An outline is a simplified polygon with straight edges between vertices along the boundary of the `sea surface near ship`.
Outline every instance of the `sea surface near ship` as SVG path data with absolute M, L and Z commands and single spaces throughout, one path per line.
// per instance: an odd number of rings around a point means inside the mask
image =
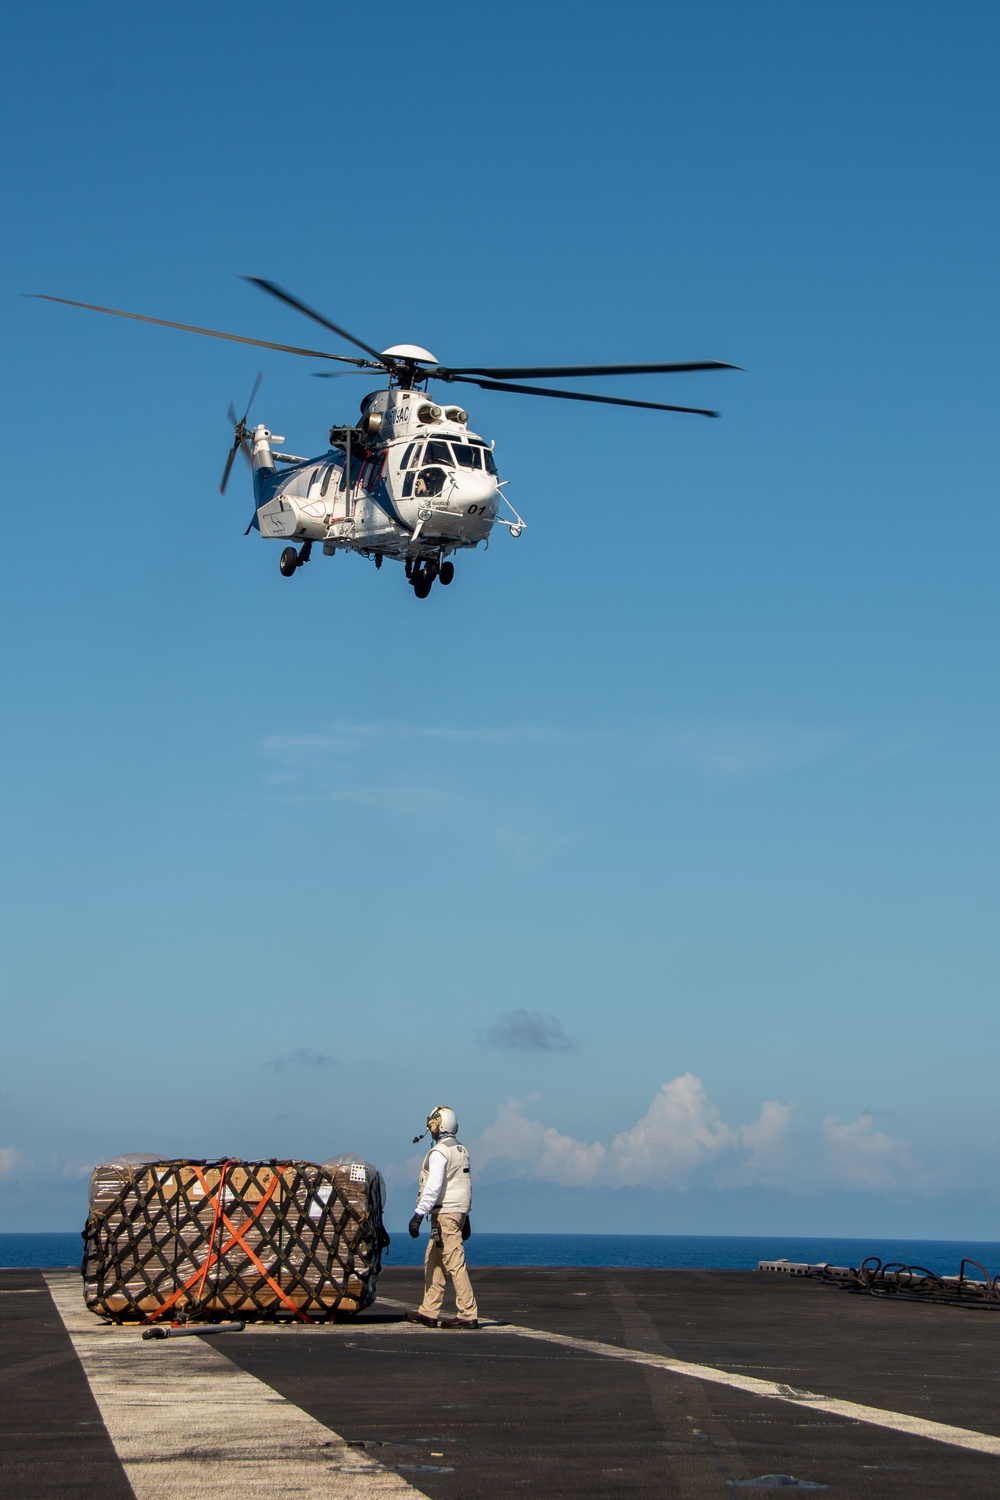
M 907 1239 L 770 1236 L 692 1236 L 475 1233 L 466 1245 L 470 1266 L 553 1266 L 654 1268 L 755 1269 L 759 1260 L 781 1258 L 797 1261 L 855 1266 L 868 1256 L 877 1255 L 882 1261 L 918 1265 L 939 1275 L 957 1274 L 963 1257 L 979 1262 L 992 1274 L 1000 1274 L 1000 1242 Z M 61 1267 L 79 1265 L 82 1252 L 80 1233 L 0 1233 L 0 1267 Z M 409 1266 L 421 1263 L 426 1245 L 426 1233 L 418 1240 L 411 1240 L 404 1229 L 395 1231 L 384 1263 L 390 1266 Z

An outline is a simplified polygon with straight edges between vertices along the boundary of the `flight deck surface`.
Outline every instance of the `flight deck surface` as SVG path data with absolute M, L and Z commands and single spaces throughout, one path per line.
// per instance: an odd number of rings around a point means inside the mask
M 882 1300 L 762 1272 L 516 1268 L 473 1270 L 484 1327 L 477 1331 L 428 1330 L 402 1321 L 402 1309 L 419 1301 L 420 1271 L 387 1269 L 374 1307 L 354 1320 L 324 1327 L 255 1325 L 242 1332 L 144 1342 L 137 1327 L 109 1328 L 83 1309 L 81 1280 L 76 1273 L 0 1269 L 1 1497 L 166 1500 L 206 1497 L 406 1500 L 420 1493 L 443 1500 L 498 1500 L 519 1493 L 556 1497 L 676 1497 L 681 1500 L 798 1491 L 848 1500 L 992 1497 L 1000 1493 L 1000 1313 Z

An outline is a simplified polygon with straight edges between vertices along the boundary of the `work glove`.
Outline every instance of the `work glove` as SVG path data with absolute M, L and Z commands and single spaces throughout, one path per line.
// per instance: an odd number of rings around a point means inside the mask
M 420 1231 L 423 1215 L 416 1213 L 411 1218 L 408 1225 L 409 1235 L 414 1239 L 419 1238 Z
M 468 1215 L 465 1215 L 462 1230 L 462 1240 L 465 1241 L 471 1237 L 472 1232 L 471 1225 L 471 1221 Z

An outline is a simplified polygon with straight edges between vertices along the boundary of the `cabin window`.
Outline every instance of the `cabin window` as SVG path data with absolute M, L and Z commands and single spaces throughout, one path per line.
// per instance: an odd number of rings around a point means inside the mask
M 488 473 L 495 476 L 497 473 L 497 469 L 492 451 L 488 448 L 484 448 L 483 455 L 485 466 Z
M 471 445 L 455 443 L 453 449 L 457 462 L 461 467 L 470 469 L 475 468 L 482 468 L 482 450 Z
M 327 466 L 322 483 L 321 490 L 321 496 L 325 497 L 329 488 L 330 483 L 336 467 L 332 464 Z
M 414 472 L 410 471 L 405 476 L 402 488 L 402 497 L 405 498 L 410 496 L 412 492 L 414 477 Z
M 408 466 L 411 455 L 416 445 L 414 443 L 410 443 L 404 451 L 400 464 L 400 469 L 405 470 Z
M 424 463 L 440 463 L 452 466 L 454 462 L 448 444 L 438 440 L 432 440 L 427 443 L 424 455 Z
M 380 454 L 365 460 L 361 470 L 360 479 L 361 486 L 370 492 L 377 482 L 381 471 L 383 456 Z
M 307 482 L 306 489 L 307 496 L 312 489 L 319 474 L 319 467 L 313 471 Z

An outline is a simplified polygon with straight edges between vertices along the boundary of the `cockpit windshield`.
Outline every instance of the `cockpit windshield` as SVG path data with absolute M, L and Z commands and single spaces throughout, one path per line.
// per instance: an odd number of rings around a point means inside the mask
M 469 445 L 474 447 L 482 451 L 483 465 L 488 473 L 494 476 L 498 473 L 492 451 L 482 439 L 474 438 L 469 438 Z
M 470 469 L 474 468 L 478 469 L 482 468 L 482 450 L 469 444 L 453 443 L 453 449 L 458 465 L 464 468 Z
M 450 449 L 447 443 L 437 440 L 432 440 L 427 443 L 423 459 L 424 464 L 439 463 L 453 466 L 454 462 Z

